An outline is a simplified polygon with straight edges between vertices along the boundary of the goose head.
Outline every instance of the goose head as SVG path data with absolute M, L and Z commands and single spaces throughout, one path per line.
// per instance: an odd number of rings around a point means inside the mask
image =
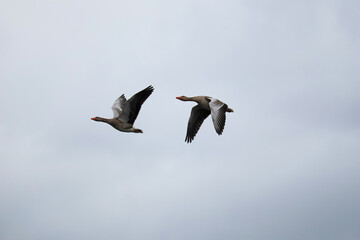
M 96 121 L 101 121 L 100 118 L 101 117 L 94 117 L 90 119 Z
M 185 96 L 180 96 L 178 97 L 175 98 L 182 101 L 186 101 L 190 100 L 190 98 Z

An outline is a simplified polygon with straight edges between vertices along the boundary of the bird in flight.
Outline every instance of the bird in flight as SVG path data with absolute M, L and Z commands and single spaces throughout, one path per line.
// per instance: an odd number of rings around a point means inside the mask
M 187 132 L 185 142 L 190 143 L 193 141 L 204 120 L 211 114 L 211 115 L 215 130 L 220 136 L 223 131 L 225 125 L 226 117 L 225 112 L 234 112 L 233 109 L 229 108 L 227 104 L 224 103 L 217 99 L 207 96 L 196 96 L 192 97 L 180 96 L 175 98 L 184 101 L 193 101 L 198 104 L 192 108 L 191 114 L 188 123 Z
M 142 129 L 135 128 L 133 125 L 138 115 L 142 105 L 145 101 L 152 93 L 155 89 L 151 85 L 137 93 L 129 99 L 127 100 L 123 94 L 117 99 L 115 101 L 112 106 L 113 118 L 109 119 L 100 117 L 94 117 L 90 119 L 92 120 L 102 122 L 104 122 L 110 125 L 119 131 L 126 132 L 143 133 Z

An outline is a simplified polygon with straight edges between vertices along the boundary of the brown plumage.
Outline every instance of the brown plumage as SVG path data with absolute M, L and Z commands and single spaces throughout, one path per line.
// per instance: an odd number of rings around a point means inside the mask
M 211 97 L 205 96 L 199 96 L 191 97 L 181 96 L 176 98 L 183 101 L 193 101 L 199 104 L 193 107 L 191 113 L 188 123 L 187 132 L 185 140 L 187 143 L 191 143 L 194 139 L 204 120 L 211 114 L 214 127 L 219 136 L 222 134 L 225 125 L 226 119 L 225 112 L 233 112 L 233 110 L 224 103 L 217 99 Z
M 133 125 L 138 115 L 142 105 L 145 101 L 152 93 L 154 90 L 153 86 L 150 86 L 141 91 L 137 93 L 128 100 L 127 101 L 123 93 L 118 99 L 116 99 L 112 106 L 113 114 L 113 118 L 109 119 L 98 117 L 90 118 L 95 121 L 99 121 L 107 123 L 119 131 L 126 132 L 143 133 L 143 131 L 134 127 Z

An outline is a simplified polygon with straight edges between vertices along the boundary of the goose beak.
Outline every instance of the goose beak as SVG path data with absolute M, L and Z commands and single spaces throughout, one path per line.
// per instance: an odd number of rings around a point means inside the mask
M 91 119 L 91 120 L 95 120 L 95 117 L 94 117 L 92 118 Z
M 181 100 L 181 97 L 177 97 L 175 98 Z

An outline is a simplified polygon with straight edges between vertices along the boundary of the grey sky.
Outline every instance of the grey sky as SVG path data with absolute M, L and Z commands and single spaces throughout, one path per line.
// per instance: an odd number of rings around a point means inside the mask
M 291 239 L 327 240 L 338 239 L 354 240 L 360 238 L 360 111 L 360 29 L 360 3 L 356 1 L 61 1 L 5 1 L 0 4 L 0 239 L 235 239 L 268 240 Z M 219 138 L 214 130 L 210 118 L 205 121 L 192 144 L 184 143 L 188 117 L 194 104 L 175 100 L 180 95 L 210 95 L 225 102 L 236 111 L 228 115 L 224 133 Z M 144 134 L 129 134 L 118 132 L 109 126 L 91 121 L 94 116 L 112 117 L 112 102 L 123 93 L 129 97 L 151 84 L 156 88 L 144 105 L 134 126 L 144 130 Z

